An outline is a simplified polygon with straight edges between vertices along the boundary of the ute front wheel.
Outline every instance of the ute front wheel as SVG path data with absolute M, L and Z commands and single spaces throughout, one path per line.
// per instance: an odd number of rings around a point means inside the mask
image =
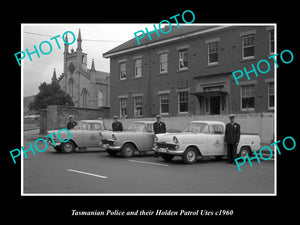
M 188 147 L 185 151 L 182 157 L 183 162 L 186 164 L 192 164 L 196 162 L 198 158 L 198 153 L 196 149 L 192 147 Z
M 126 144 L 122 147 L 121 152 L 122 157 L 127 158 L 133 157 L 133 156 L 135 152 L 135 148 L 132 144 L 128 143 L 129 144 Z
M 66 153 L 71 153 L 75 150 L 75 146 L 73 142 L 69 141 L 67 142 L 62 144 L 61 148 L 61 152 Z

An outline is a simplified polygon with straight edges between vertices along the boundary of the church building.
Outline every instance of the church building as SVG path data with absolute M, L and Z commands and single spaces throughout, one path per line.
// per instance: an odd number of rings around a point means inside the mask
M 82 41 L 80 28 L 77 39 L 77 48 L 75 52 L 73 47 L 69 53 L 68 45 L 64 44 L 64 63 L 63 72 L 57 81 L 62 89 L 72 97 L 75 107 L 90 108 L 110 107 L 110 74 L 105 72 L 99 71 L 96 70 L 94 60 L 92 60 L 91 67 L 89 70 L 87 67 L 87 53 L 84 53 L 82 49 Z M 52 80 L 57 78 L 54 70 Z M 66 36 L 66 40 L 68 43 L 68 39 Z

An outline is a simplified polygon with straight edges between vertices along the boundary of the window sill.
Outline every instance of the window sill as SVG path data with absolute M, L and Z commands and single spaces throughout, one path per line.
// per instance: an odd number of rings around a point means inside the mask
M 256 60 L 256 57 L 254 56 L 252 57 L 243 58 L 239 61 L 242 62 L 251 61 Z
M 128 79 L 120 79 L 117 81 L 126 81 Z
M 188 112 L 178 112 L 178 116 L 188 116 Z
M 132 79 L 134 80 L 144 78 L 141 76 L 137 77 L 133 77 Z
M 242 112 L 255 112 L 255 108 L 248 108 L 246 109 L 241 109 Z
M 186 68 L 183 68 L 176 71 L 177 72 L 181 72 L 188 71 L 190 69 Z
M 162 72 L 160 73 L 156 74 L 158 75 L 168 75 L 170 73 L 166 72 Z
M 206 68 L 218 66 L 219 66 L 221 65 L 217 62 L 218 63 L 213 63 L 206 65 Z

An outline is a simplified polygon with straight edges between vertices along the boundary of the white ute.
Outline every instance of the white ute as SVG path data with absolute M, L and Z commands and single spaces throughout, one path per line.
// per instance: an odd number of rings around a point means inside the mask
M 214 156 L 217 158 L 227 155 L 227 148 L 224 142 L 225 127 L 225 123 L 217 121 L 191 121 L 188 125 L 181 133 L 173 133 L 157 134 L 154 139 L 154 151 L 159 152 L 162 158 L 167 161 L 171 161 L 176 156 L 181 156 L 184 163 L 187 164 L 191 164 L 196 162 L 199 156 Z M 246 157 L 246 154 L 251 155 L 253 151 L 258 151 L 260 148 L 260 137 L 255 134 L 241 134 L 240 141 L 237 147 L 237 154 L 242 157 Z

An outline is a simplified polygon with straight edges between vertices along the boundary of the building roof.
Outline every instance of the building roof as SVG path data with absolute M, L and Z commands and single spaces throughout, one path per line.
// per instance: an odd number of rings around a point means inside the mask
M 149 34 L 152 40 L 150 40 L 145 30 L 141 28 L 145 33 L 145 36 L 139 40 L 140 44 L 139 46 L 136 38 L 132 38 L 132 39 L 108 51 L 103 54 L 103 57 L 108 58 L 112 56 L 117 55 L 124 53 L 141 49 L 155 45 L 163 44 L 164 43 L 194 36 L 224 28 L 229 26 L 201 26 L 197 25 L 193 26 L 189 25 L 186 26 L 181 24 L 179 29 L 176 25 L 173 25 L 171 30 L 168 34 L 161 33 L 157 27 L 159 34 L 159 38 L 155 32 Z M 152 30 L 150 26 L 146 28 L 150 31 L 148 32 L 154 31 L 154 26 Z M 164 32 L 169 30 L 169 26 L 163 28 Z M 139 37 L 142 35 L 142 32 L 138 32 L 137 34 L 141 34 Z

